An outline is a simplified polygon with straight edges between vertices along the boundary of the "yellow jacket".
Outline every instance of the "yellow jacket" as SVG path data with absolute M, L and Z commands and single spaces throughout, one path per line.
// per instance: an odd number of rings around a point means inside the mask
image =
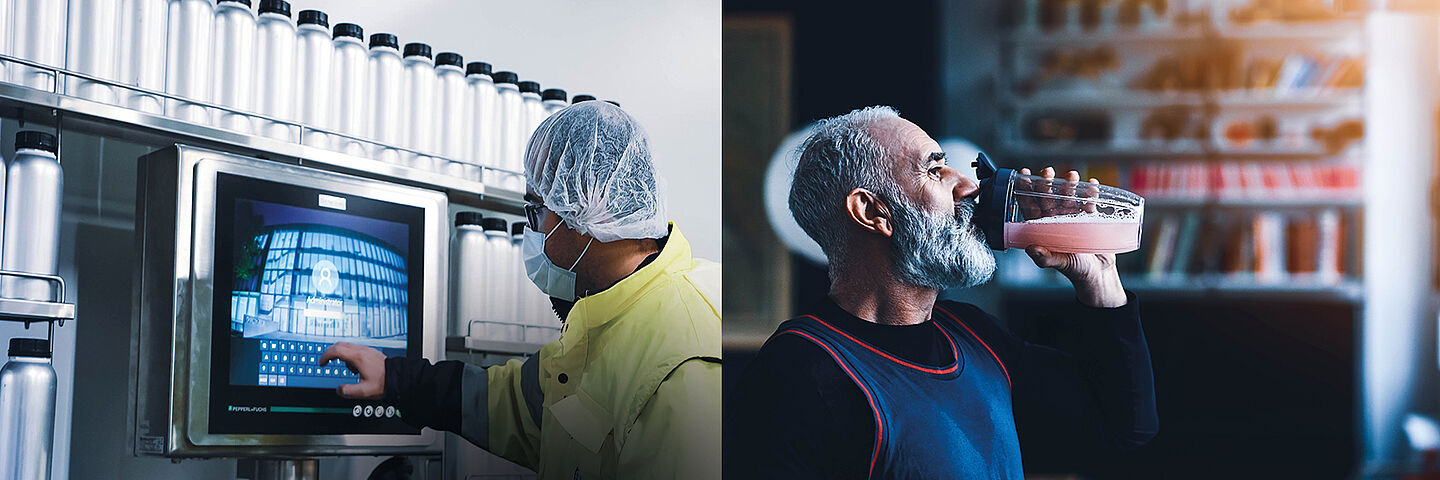
M 485 369 L 467 367 L 462 380 L 462 435 L 495 454 L 535 470 L 541 479 L 718 479 L 720 475 L 721 437 L 721 267 L 715 262 L 693 259 L 687 240 L 674 227 L 657 259 L 604 291 L 576 301 L 558 340 L 543 346 L 538 354 L 523 362 L 515 360 Z

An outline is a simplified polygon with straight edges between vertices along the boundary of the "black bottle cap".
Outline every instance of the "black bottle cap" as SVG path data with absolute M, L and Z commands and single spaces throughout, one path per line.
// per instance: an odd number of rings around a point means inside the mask
M 432 58 L 432 52 L 431 48 L 428 44 L 418 43 L 409 43 L 404 46 L 403 55 L 405 57 L 418 56 L 422 56 L 426 58 Z
M 363 28 L 357 24 L 349 23 L 339 23 L 334 26 L 332 38 L 347 37 L 352 37 L 363 41 L 364 37 Z
M 50 343 L 47 339 L 33 338 L 11 338 L 9 344 L 8 355 L 14 357 L 30 357 L 51 358 Z
M 450 65 L 462 68 L 464 68 L 463 58 L 461 54 L 452 52 L 444 52 L 437 55 L 435 58 L 437 65 Z
M 24 149 L 36 149 L 54 153 L 57 151 L 57 140 L 55 136 L 48 133 L 37 131 L 21 131 L 16 133 L 15 147 L 17 150 Z
M 527 221 L 518 221 L 511 224 L 511 235 L 523 235 L 525 227 L 527 226 Z
M 530 81 L 521 81 L 517 83 L 518 89 L 523 93 L 534 93 L 539 94 L 541 89 L 538 82 Z
M 250 0 L 220 0 L 216 3 L 225 3 L 230 2 L 243 4 L 247 7 L 253 6 Z
M 298 25 L 313 24 L 328 28 L 329 26 L 328 19 L 328 15 L 322 11 L 316 10 L 303 10 L 298 13 L 297 22 Z
M 477 74 L 490 75 L 492 74 L 492 67 L 490 64 L 483 62 L 471 62 L 466 65 L 466 74 L 469 75 Z
M 620 103 L 617 102 L 612 100 L 605 100 L 605 102 L 609 103 L 617 107 L 621 107 Z
M 566 101 L 568 97 L 567 92 L 561 89 L 552 88 L 543 90 L 541 93 L 542 100 L 553 100 Z
M 481 223 L 483 230 L 490 231 L 496 231 L 505 232 L 507 228 L 506 222 L 503 218 L 492 217 L 488 218 L 484 218 Z
M 280 14 L 288 18 L 291 17 L 291 7 L 289 3 L 283 0 L 261 0 L 258 10 L 260 14 L 271 13 L 275 13 Z
M 469 225 L 481 225 L 484 217 L 480 212 L 468 211 L 464 211 L 456 213 L 455 224 L 456 226 Z
M 515 84 L 518 80 L 518 76 L 515 72 L 505 71 L 494 73 L 493 79 L 496 84 Z
M 593 101 L 598 99 L 592 95 L 584 94 L 577 94 L 572 98 L 571 103 L 573 104 L 582 102 L 587 101 Z
M 399 49 L 398 39 L 395 35 L 387 33 L 377 33 L 370 36 L 369 45 L 370 48 L 385 47 Z

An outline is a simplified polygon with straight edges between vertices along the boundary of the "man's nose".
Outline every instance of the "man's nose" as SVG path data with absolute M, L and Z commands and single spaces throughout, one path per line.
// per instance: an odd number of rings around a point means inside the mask
M 966 175 L 951 167 L 946 167 L 955 182 L 952 189 L 954 200 L 958 202 L 962 199 L 973 195 L 978 191 L 979 185 L 978 181 Z

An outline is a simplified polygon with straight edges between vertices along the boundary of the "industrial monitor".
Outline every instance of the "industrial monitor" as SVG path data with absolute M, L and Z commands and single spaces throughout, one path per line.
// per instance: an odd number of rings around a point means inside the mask
M 443 339 L 447 202 L 440 192 L 179 145 L 141 158 L 137 233 L 141 254 L 135 341 L 139 369 L 135 386 L 135 453 L 180 457 L 434 453 L 440 450 L 440 435 L 405 425 L 402 412 L 380 400 L 358 401 L 338 397 L 336 387 L 359 379 L 340 362 L 317 365 L 321 353 L 337 341 L 372 346 L 388 356 L 438 358 Z

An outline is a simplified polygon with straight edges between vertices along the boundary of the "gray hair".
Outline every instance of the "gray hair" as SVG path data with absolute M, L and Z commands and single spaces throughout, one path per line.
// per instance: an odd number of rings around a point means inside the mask
M 871 128 L 882 120 L 899 118 L 899 112 L 889 106 L 871 106 L 817 122 L 814 133 L 801 145 L 788 202 L 791 212 L 804 231 L 818 243 L 833 265 L 837 259 L 843 258 L 850 235 L 845 231 L 846 220 L 844 200 L 851 190 L 859 187 L 870 191 L 888 204 L 902 199 L 890 168 L 890 162 L 884 162 L 889 150 L 871 135 Z

